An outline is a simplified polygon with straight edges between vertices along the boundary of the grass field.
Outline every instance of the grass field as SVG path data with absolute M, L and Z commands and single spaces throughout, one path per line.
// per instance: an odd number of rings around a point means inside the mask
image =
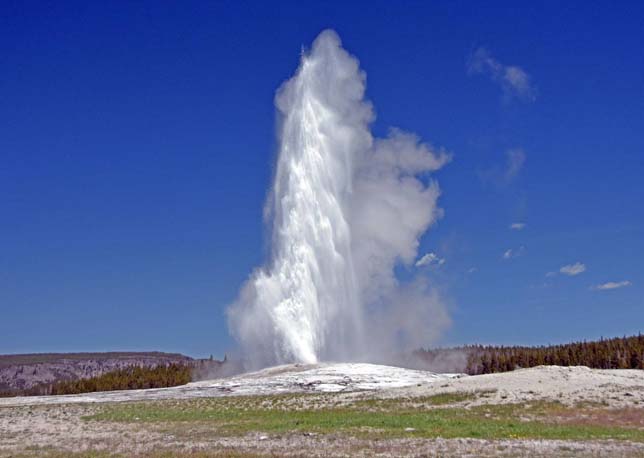
M 488 405 L 469 408 L 449 406 L 465 400 L 473 394 L 460 393 L 416 399 L 371 400 L 340 406 L 307 407 L 306 396 L 284 396 L 212 399 L 105 405 L 99 413 L 83 418 L 88 421 L 147 423 L 180 428 L 190 423 L 208 424 L 221 435 L 243 435 L 253 432 L 276 434 L 299 432 L 322 434 L 339 433 L 369 437 L 475 438 L 496 439 L 554 439 L 571 440 L 612 439 L 644 442 L 644 433 L 641 410 L 633 408 L 633 412 L 604 409 L 600 406 L 588 405 L 571 408 L 555 403 Z
M 575 457 L 584 456 L 613 456 L 644 457 L 644 409 L 640 407 L 616 408 L 597 403 L 586 403 L 568 406 L 555 402 L 492 404 L 496 390 L 474 392 L 459 392 L 420 397 L 379 398 L 372 396 L 340 396 L 333 394 L 299 394 L 264 396 L 245 396 L 154 401 L 7 407 L 0 408 L 0 441 L 0 458 L 126 458 L 167 458 L 177 456 L 195 458 L 221 457 L 314 456 L 475 456 L 486 457 L 537 456 Z M 13 448 L 2 449 L 2 441 L 13 441 Z

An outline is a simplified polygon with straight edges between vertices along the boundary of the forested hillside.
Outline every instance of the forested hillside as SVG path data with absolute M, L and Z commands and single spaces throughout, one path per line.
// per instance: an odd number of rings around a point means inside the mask
M 97 377 L 72 381 L 65 381 L 54 384 L 51 388 L 50 394 L 56 395 L 133 389 L 160 388 L 182 385 L 192 381 L 191 368 L 184 364 L 171 364 L 166 366 L 146 367 L 133 366 L 107 373 Z
M 156 352 L 106 352 L 104 353 L 57 353 L 35 354 L 0 355 L 0 391 L 25 391 L 37 386 L 54 384 L 55 382 L 92 378 L 113 371 L 133 366 L 146 367 L 155 367 L 159 365 L 180 364 L 190 364 L 196 361 L 189 357 L 180 354 Z
M 420 350 L 415 352 L 415 356 L 426 362 L 430 367 L 433 361 L 444 359 L 451 356 L 462 355 L 467 359 L 463 372 L 472 375 L 510 371 L 519 368 L 524 368 L 542 365 L 575 366 L 584 366 L 601 369 L 644 369 L 644 334 L 635 336 L 605 339 L 588 342 L 577 342 L 566 344 L 534 347 L 520 346 L 469 346 L 446 349 L 428 350 Z
M 173 386 L 191 381 L 217 377 L 241 370 L 234 364 L 228 363 L 226 359 L 220 361 L 213 359 L 195 359 L 179 354 L 155 352 L 109 352 L 104 353 L 34 354 L 10 355 L 0 355 L 0 396 L 59 394 L 65 393 Z

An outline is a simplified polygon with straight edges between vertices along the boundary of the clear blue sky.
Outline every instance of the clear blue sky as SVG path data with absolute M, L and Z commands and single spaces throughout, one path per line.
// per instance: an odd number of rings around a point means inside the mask
M 375 134 L 384 134 L 390 125 L 417 132 L 423 139 L 453 152 L 454 160 L 435 175 L 444 191 L 439 202 L 446 215 L 421 242 L 420 253 L 434 252 L 446 262 L 429 270 L 451 305 L 454 323 L 442 343 L 545 343 L 644 332 L 644 6 L 639 2 L 542 2 L 519 9 L 517 2 L 406 2 L 333 3 L 314 6 L 298 2 L 5 2 L 0 9 L 0 354 L 13 352 L 150 349 L 219 356 L 232 346 L 223 313 L 254 266 L 263 259 L 262 207 L 270 179 L 275 146 L 273 96 L 277 87 L 295 71 L 302 46 L 308 46 L 322 29 L 334 28 L 368 74 L 368 96 L 376 106 Z M 573 276 L 559 271 L 562 267 L 580 262 L 586 270 Z M 523 230 L 510 230 L 511 223 L 525 223 Z

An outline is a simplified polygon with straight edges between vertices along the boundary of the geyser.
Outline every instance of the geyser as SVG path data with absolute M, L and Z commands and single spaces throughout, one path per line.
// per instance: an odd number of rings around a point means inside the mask
M 376 344 L 415 343 L 421 333 L 426 338 L 449 321 L 444 308 L 423 277 L 401 286 L 393 271 L 397 262 L 411 266 L 416 256 L 419 238 L 440 214 L 436 204 L 439 193 L 438 185 L 427 177 L 428 172 L 439 169 L 449 158 L 444 152 L 433 152 L 428 145 L 419 143 L 417 137 L 396 129 L 385 139 L 374 139 L 368 127 L 373 117 L 372 106 L 364 98 L 366 75 L 360 70 L 358 61 L 344 50 L 335 31 L 323 31 L 315 41 L 310 52 L 304 53 L 297 73 L 278 90 L 275 101 L 279 114 L 279 149 L 273 185 L 264 210 L 270 234 L 270 254 L 266 264 L 255 271 L 243 287 L 237 300 L 228 310 L 230 329 L 242 347 L 245 359 L 251 367 L 290 362 L 316 363 L 320 360 L 348 360 L 361 358 L 380 347 Z

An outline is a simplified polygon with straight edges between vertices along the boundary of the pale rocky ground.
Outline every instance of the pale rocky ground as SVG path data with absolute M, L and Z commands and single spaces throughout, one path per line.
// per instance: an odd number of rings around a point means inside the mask
M 644 370 L 599 370 L 582 367 L 541 366 L 534 368 L 517 370 L 512 372 L 455 378 L 448 381 L 385 391 L 376 395 L 384 397 L 415 396 L 428 396 L 441 393 L 489 391 L 488 395 L 472 400 L 471 405 L 528 402 L 537 400 L 556 401 L 568 405 L 572 405 L 585 402 L 598 403 L 617 408 L 621 407 L 644 406 Z
M 139 424 L 84 421 L 81 417 L 95 412 L 103 402 L 260 394 L 317 392 L 326 393 L 336 401 L 347 402 L 368 398 L 412 398 L 452 392 L 482 392 L 486 395 L 469 399 L 465 405 L 514 403 L 541 400 L 558 401 L 569 405 L 586 402 L 599 403 L 615 409 L 644 407 L 644 372 L 635 370 L 593 370 L 585 368 L 540 367 L 501 374 L 474 376 L 437 375 L 432 373 L 371 365 L 327 365 L 316 366 L 285 366 L 230 378 L 190 384 L 186 386 L 161 390 L 141 390 L 129 392 L 98 393 L 91 395 L 0 399 L 0 457 L 11 457 L 30 450 L 31 456 L 38 456 L 38 447 L 73 451 L 96 450 L 134 454 L 161 447 L 177 450 L 232 450 L 249 454 L 264 453 L 274 456 L 455 456 L 488 457 L 532 456 L 581 457 L 644 457 L 644 444 L 618 441 L 499 440 L 461 439 L 428 439 L 408 438 L 371 440 L 333 435 L 311 435 L 299 433 L 266 436 L 255 433 L 243 436 L 219 436 L 206 425 L 191 425 L 190 435 L 178 437 L 161 429 Z

